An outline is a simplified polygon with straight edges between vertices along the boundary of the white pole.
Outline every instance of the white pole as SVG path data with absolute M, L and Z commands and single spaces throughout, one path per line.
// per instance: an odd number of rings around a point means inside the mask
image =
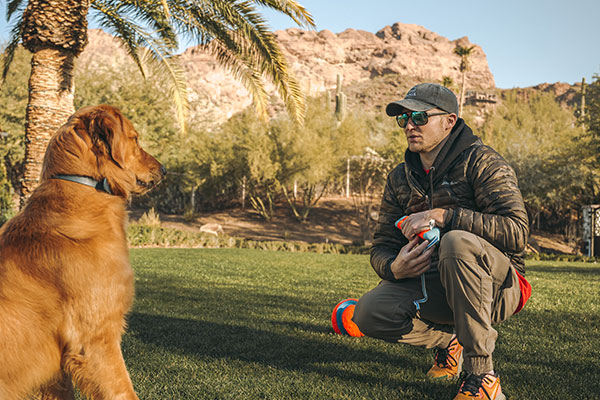
M 347 165 L 346 184 L 346 198 L 349 198 L 350 196 L 350 158 L 347 158 Z
M 294 188 L 293 190 L 294 200 L 298 199 L 297 198 L 297 180 L 294 180 Z

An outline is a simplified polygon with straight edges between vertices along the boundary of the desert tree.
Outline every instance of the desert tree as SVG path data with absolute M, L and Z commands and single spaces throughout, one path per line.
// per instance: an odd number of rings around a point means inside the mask
M 452 78 L 449 76 L 443 76 L 442 79 L 442 84 L 444 87 L 451 88 L 453 85 L 454 87 L 454 82 Z
M 465 98 L 465 94 L 466 74 L 470 67 L 469 57 L 472 55 L 475 48 L 475 46 L 465 46 L 457 45 L 454 50 L 454 54 L 458 55 L 460 58 L 460 62 L 459 69 L 462 75 L 461 78 L 461 84 L 459 106 L 459 115 L 463 116 L 462 115 L 462 109 L 464 104 Z
M 530 216 L 530 222 L 545 229 L 558 230 L 564 229 L 563 233 L 572 232 L 573 223 L 570 219 L 573 211 L 579 209 L 582 204 L 588 204 L 598 192 L 598 171 L 592 167 L 591 159 L 598 156 L 587 150 L 591 145 L 583 127 L 579 125 L 572 111 L 561 107 L 552 94 L 531 92 L 525 95 L 517 90 L 504 91 L 502 102 L 493 114 L 488 117 L 481 128 L 485 143 L 493 147 L 506 159 L 516 172 L 523 197 Z
M 11 27 L 10 38 L 4 54 L 2 79 L 6 78 L 13 57 L 20 44 L 32 53 L 31 68 L 25 129 L 26 145 L 22 191 L 22 203 L 37 185 L 42 159 L 49 139 L 74 111 L 74 73 L 75 60 L 83 51 L 88 41 L 88 17 L 93 18 L 99 26 L 117 38 L 145 76 L 152 70 L 155 76 L 164 76 L 170 83 L 171 93 L 182 129 L 185 123 L 188 107 L 184 72 L 176 54 L 180 41 L 200 45 L 242 82 L 251 94 L 258 114 L 265 116 L 269 97 L 265 89 L 264 78 L 273 82 L 291 115 L 300 122 L 303 118 L 304 102 L 299 85 L 290 73 L 288 65 L 275 37 L 258 11 L 257 6 L 267 7 L 287 15 L 300 26 L 314 27 L 314 22 L 306 9 L 294 0 L 204 0 L 6 0 L 6 18 Z

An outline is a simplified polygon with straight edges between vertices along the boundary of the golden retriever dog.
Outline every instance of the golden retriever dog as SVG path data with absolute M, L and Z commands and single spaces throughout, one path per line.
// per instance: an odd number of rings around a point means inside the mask
M 74 399 L 73 384 L 89 399 L 137 399 L 121 353 L 121 338 L 125 328 L 125 316 L 133 303 L 134 289 L 133 271 L 130 266 L 125 230 L 127 202 L 131 195 L 144 193 L 160 181 L 166 172 L 160 163 L 143 150 L 138 143 L 138 134 L 131 123 L 114 107 L 103 105 L 79 109 L 51 139 L 44 158 L 40 184 L 21 211 L 0 229 L 0 400 L 23 399 L 36 392 L 44 399 Z

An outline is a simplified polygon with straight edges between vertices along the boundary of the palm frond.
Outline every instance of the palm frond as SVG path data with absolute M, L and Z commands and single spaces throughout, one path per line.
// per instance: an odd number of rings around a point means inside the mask
M 189 115 L 189 106 L 187 85 L 187 81 L 185 71 L 180 62 L 179 56 L 173 55 L 166 49 L 161 41 L 148 37 L 144 37 L 142 43 L 144 47 L 142 60 L 144 64 L 149 66 L 148 70 L 152 71 L 154 76 L 160 77 L 167 76 L 168 89 L 175 104 L 176 113 L 182 135 L 186 130 L 186 125 Z
M 6 16 L 6 20 L 9 21 L 12 17 L 15 12 L 20 9 L 24 7 L 23 3 L 27 0 L 12 0 L 7 3 Z
M 256 62 L 247 54 L 245 42 L 241 40 L 238 33 L 230 29 L 224 18 L 211 7 L 206 8 L 196 7 L 189 7 L 186 2 L 174 5 L 172 1 L 171 6 L 173 19 L 181 32 L 185 32 L 188 37 L 196 39 L 205 51 L 214 56 L 219 63 L 244 85 L 252 97 L 254 106 L 257 113 L 263 119 L 267 118 L 267 111 L 268 97 L 261 77 L 262 73 L 256 67 Z
M 297 2 L 292 0 L 255 0 L 256 3 L 280 12 L 290 17 L 298 26 L 313 29 L 316 27 L 313 17 L 306 9 L 306 8 Z
M 165 13 L 166 18 L 169 19 L 170 17 L 170 12 L 168 2 L 167 0 L 161 0 L 162 5 Z
M 184 70 L 179 61 L 178 57 L 173 55 L 177 43 L 176 36 L 165 18 L 158 13 L 152 2 L 146 2 L 144 6 L 140 1 L 127 1 L 93 0 L 92 6 L 99 14 L 98 21 L 102 27 L 115 35 L 132 58 L 145 79 L 151 73 L 157 77 L 166 76 L 169 90 L 175 105 L 177 118 L 181 132 L 185 132 L 186 123 L 189 113 L 188 95 Z M 158 28 L 153 32 L 149 32 L 129 17 L 133 15 L 140 21 L 154 21 L 154 27 Z
M 315 27 L 311 14 L 295 0 L 92 0 L 92 7 L 101 13 L 100 24 L 114 33 L 121 41 L 144 75 L 149 59 L 163 64 L 164 73 L 170 78 L 179 118 L 187 114 L 187 90 L 184 84 L 184 75 L 177 58 L 172 55 L 177 47 L 177 34 L 202 45 L 245 86 L 252 96 L 258 114 L 265 117 L 268 100 L 263 79 L 271 81 L 285 104 L 290 115 L 298 122 L 303 122 L 305 108 L 303 94 L 298 83 L 292 75 L 274 34 L 269 29 L 266 21 L 256 9 L 258 5 L 279 11 L 290 17 L 300 26 Z M 149 52 L 144 51 L 143 61 L 140 55 L 145 47 Z
M 215 57 L 217 61 L 237 79 L 241 82 L 248 91 L 254 100 L 254 106 L 256 111 L 260 118 L 264 119 L 268 118 L 266 107 L 269 99 L 259 72 L 255 69 L 251 63 L 248 63 L 241 59 L 226 46 L 216 40 L 203 47 L 206 51 Z
M 279 47 L 278 43 L 274 34 L 268 29 L 262 16 L 252 9 L 247 9 L 239 8 L 240 14 L 247 20 L 248 24 L 243 24 L 243 20 L 237 23 L 242 24 L 246 35 L 250 39 L 247 43 L 246 51 L 255 57 L 256 64 L 261 67 L 262 73 L 268 76 L 275 85 L 290 114 L 297 122 L 302 123 L 304 118 L 305 111 L 304 96 L 297 82 L 289 70 L 286 59 Z
M 461 72 L 466 71 L 469 69 L 470 65 L 469 61 L 469 57 L 473 54 L 473 50 L 475 49 L 475 45 L 469 46 L 465 46 L 457 45 L 454 50 L 454 53 L 460 57 L 461 57 L 461 61 L 460 64 L 459 69 Z
M 120 40 L 127 53 L 138 67 L 143 77 L 146 78 L 146 72 L 139 55 L 139 44 L 137 39 L 136 30 L 142 28 L 134 26 L 134 24 L 120 15 L 118 7 L 111 3 L 99 0 L 93 0 L 91 7 L 99 13 L 96 19 L 100 26 Z
M 145 27 L 143 31 L 152 30 L 152 35 L 161 38 L 166 45 L 172 50 L 176 50 L 178 46 L 177 34 L 172 28 L 169 9 L 164 9 L 161 5 L 162 0 L 147 0 L 143 1 L 135 0 L 92 0 L 91 8 L 102 13 L 109 12 L 113 18 L 118 15 L 117 22 L 121 23 L 128 22 L 138 27 Z
M 463 57 L 468 56 L 472 53 L 475 48 L 475 45 L 469 46 L 461 46 L 459 45 L 455 47 L 454 52 L 457 55 Z
M 4 51 L 3 57 L 2 74 L 2 80 L 1 78 L 0 86 L 3 84 L 7 76 L 16 51 L 19 45 L 21 40 L 22 24 L 22 17 L 20 14 L 13 26 L 11 30 L 9 42 Z
M 179 2 L 176 7 L 171 3 L 171 10 L 182 31 L 192 36 L 200 36 L 207 42 L 213 40 L 221 42 L 229 49 L 232 54 L 241 59 L 248 65 L 252 65 L 260 74 L 274 83 L 291 116 L 299 122 L 303 122 L 304 112 L 304 98 L 298 84 L 289 72 L 285 58 L 279 47 L 275 36 L 268 28 L 264 19 L 255 9 L 252 1 L 240 1 L 236 2 L 219 0 L 211 0 L 210 7 L 202 8 L 190 8 L 188 2 Z M 260 99 L 254 99 L 256 107 L 261 107 L 259 103 Z

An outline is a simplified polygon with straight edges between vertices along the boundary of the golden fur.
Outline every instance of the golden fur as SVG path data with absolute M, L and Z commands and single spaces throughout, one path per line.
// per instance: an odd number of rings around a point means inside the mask
M 137 399 L 122 357 L 120 345 L 125 326 L 125 315 L 132 305 L 134 290 L 125 232 L 126 205 L 130 195 L 143 193 L 160 181 L 165 172 L 164 168 L 138 145 L 138 135 L 133 126 L 118 110 L 110 106 L 103 105 L 95 107 L 85 107 L 76 112 L 51 140 L 45 155 L 40 185 L 31 196 L 23 210 L 0 229 L 0 400 L 21 400 L 36 391 L 41 391 L 43 399 L 74 399 L 72 381 L 88 399 Z M 113 195 L 82 184 L 51 178 L 57 174 L 86 176 L 99 181 L 106 177 Z

